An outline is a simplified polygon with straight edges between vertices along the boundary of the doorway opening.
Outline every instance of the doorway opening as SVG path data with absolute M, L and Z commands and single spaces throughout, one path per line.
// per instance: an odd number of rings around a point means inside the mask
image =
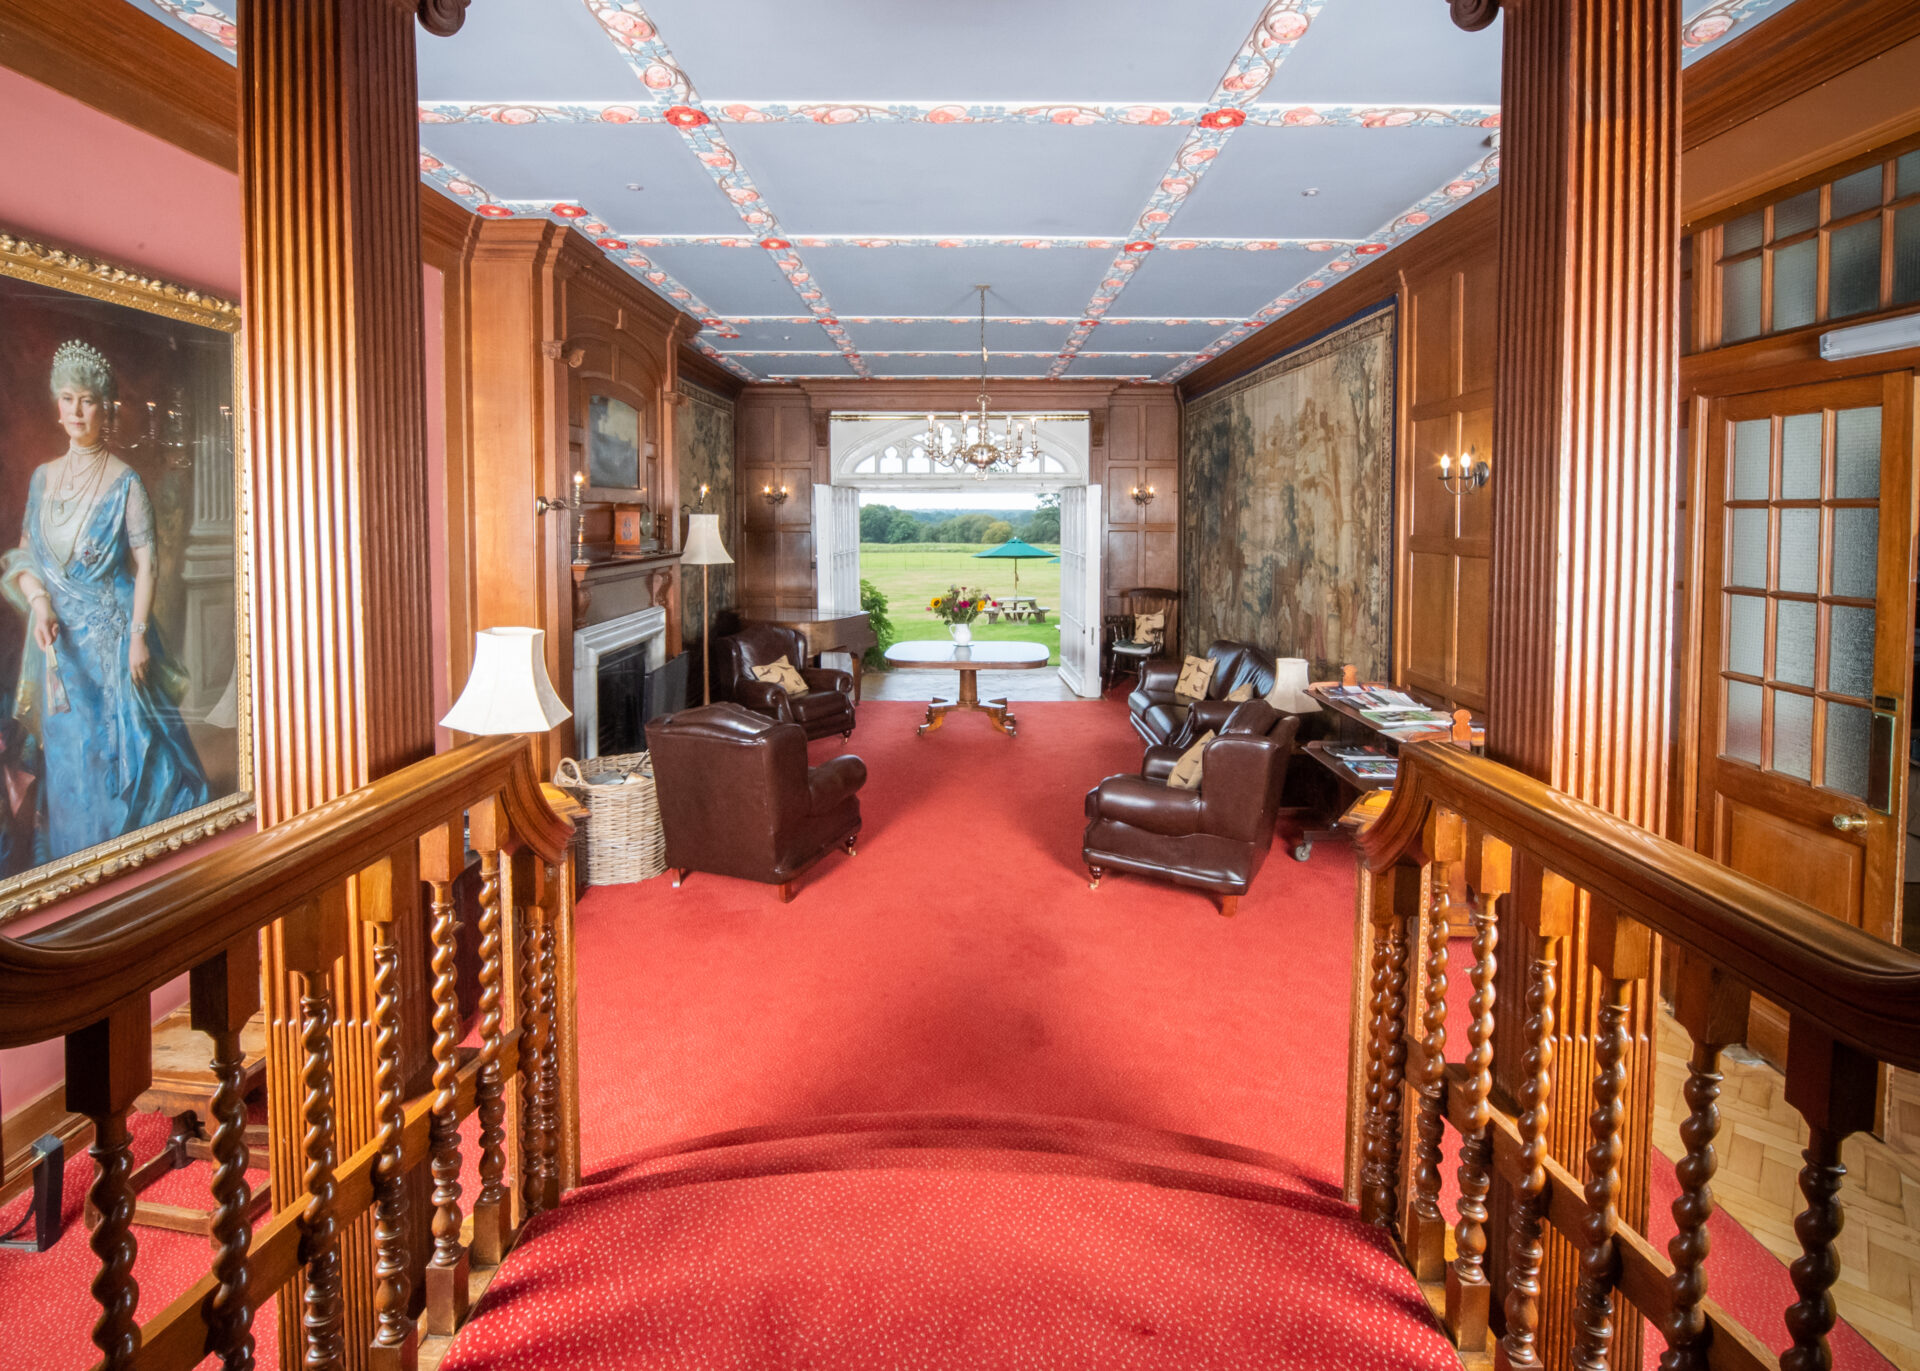
M 1004 686 L 1018 699 L 1069 699 L 1098 693 L 1099 598 L 1089 577 L 1098 575 L 1097 531 L 1089 531 L 1086 512 L 1100 507 L 1088 498 L 1090 426 L 1086 413 L 1015 412 L 1010 418 L 1030 424 L 1040 450 L 1012 472 L 979 478 L 938 466 L 921 445 L 927 414 L 835 413 L 830 422 L 830 488 L 816 493 L 816 546 L 822 594 L 860 595 L 863 606 L 888 621 L 864 688 L 876 698 L 925 699 L 942 681 L 923 672 L 887 674 L 881 657 L 888 642 L 946 641 L 950 633 L 931 603 L 951 591 L 976 592 L 985 602 L 968 628 L 976 642 L 1033 642 L 1047 648 L 1049 670 L 1010 672 L 986 685 Z

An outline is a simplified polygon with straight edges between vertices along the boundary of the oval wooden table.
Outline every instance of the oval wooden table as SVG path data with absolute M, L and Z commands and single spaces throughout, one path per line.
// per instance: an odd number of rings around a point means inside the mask
M 1008 701 L 979 699 L 977 676 L 982 670 L 1027 670 L 1048 667 L 1050 652 L 1043 644 L 1015 641 L 980 641 L 965 645 L 940 640 L 910 640 L 892 644 L 884 654 L 895 669 L 953 671 L 959 674 L 958 699 L 931 701 L 925 719 L 918 729 L 920 736 L 941 726 L 947 714 L 957 710 L 984 712 L 997 729 L 1010 736 L 1017 736 L 1017 724 Z

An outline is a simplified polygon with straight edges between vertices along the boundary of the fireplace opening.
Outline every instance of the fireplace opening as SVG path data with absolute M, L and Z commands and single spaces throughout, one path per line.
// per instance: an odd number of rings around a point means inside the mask
M 683 652 L 656 669 L 649 669 L 650 654 L 646 643 L 638 642 L 601 655 L 597 664 L 596 755 L 629 753 L 646 749 L 645 725 L 654 718 L 686 708 L 690 655 Z

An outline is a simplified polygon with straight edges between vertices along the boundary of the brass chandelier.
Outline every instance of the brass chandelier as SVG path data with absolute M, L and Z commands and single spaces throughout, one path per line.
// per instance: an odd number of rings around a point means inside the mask
M 989 285 L 976 285 L 979 294 L 981 371 L 978 414 L 955 413 L 950 424 L 944 416 L 928 413 L 926 430 L 917 443 L 932 463 L 949 470 L 969 473 L 981 481 L 993 474 L 1013 474 L 1040 455 L 1035 425 L 1007 414 L 997 415 L 998 433 L 994 432 L 995 416 L 990 415 L 987 389 L 986 298 Z

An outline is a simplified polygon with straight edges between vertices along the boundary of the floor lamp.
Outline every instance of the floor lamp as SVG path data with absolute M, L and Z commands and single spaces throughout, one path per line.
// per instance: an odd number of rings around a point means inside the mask
M 710 683 L 711 659 L 709 636 L 710 606 L 710 566 L 732 564 L 733 560 L 722 543 L 719 528 L 719 515 L 711 513 L 692 513 L 681 558 L 682 566 L 701 566 L 703 594 L 701 648 L 703 663 L 703 706 L 711 703 Z

